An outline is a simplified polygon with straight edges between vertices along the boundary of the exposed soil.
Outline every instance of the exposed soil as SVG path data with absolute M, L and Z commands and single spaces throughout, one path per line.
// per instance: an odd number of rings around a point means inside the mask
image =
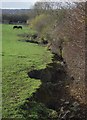
M 48 41 L 43 39 L 42 38 L 39 42 L 38 39 L 39 39 L 37 34 L 32 35 L 24 33 L 25 34 L 18 34 L 19 37 L 23 37 L 22 38 L 21 40 L 17 40 L 23 42 L 28 42 L 42 45 L 47 45 L 48 43 Z
M 36 69 L 33 70 L 28 72 L 28 76 L 37 80 L 41 80 L 41 84 L 42 83 L 35 93 L 33 93 L 32 97 L 26 99 L 30 102 L 25 102 L 22 108 L 22 109 L 27 110 L 31 109 L 30 107 L 31 105 L 29 104 L 33 104 L 34 101 L 38 103 L 43 103 L 47 108 L 55 110 L 58 114 L 57 118 L 54 119 L 57 120 L 87 120 L 87 106 L 82 105 L 70 95 L 69 86 L 73 82 L 74 78 L 73 76 L 69 76 L 69 74 L 67 72 L 67 65 L 65 61 L 62 57 L 57 55 L 58 54 L 53 53 L 54 55 L 52 59 L 52 63 L 48 64 L 47 65 L 45 69 L 36 70 Z M 27 42 L 38 44 L 41 44 L 33 38 L 33 40 L 29 40 L 30 35 L 24 34 L 22 35 L 18 35 L 27 38 L 29 39 L 24 39 L 18 41 Z M 45 43 L 41 43 L 44 44 L 48 44 L 48 42 L 46 40 Z M 52 118 L 48 120 L 54 120 Z M 43 111 L 42 114 L 41 112 L 42 116 L 43 116 Z M 39 118 L 42 120 L 44 119 Z
M 78 101 L 77 101 L 71 97 L 68 90 L 70 82 L 71 82 L 72 77 L 70 77 L 67 73 L 66 69 L 66 64 L 63 59 L 60 59 L 60 57 L 54 54 L 54 57 L 52 58 L 53 62 L 47 65 L 47 67 L 45 69 L 35 70 L 28 72 L 28 76 L 31 78 L 34 78 L 38 80 L 40 79 L 42 83 L 40 87 L 40 88 L 37 89 L 36 94 L 35 92 L 31 98 L 27 98 L 27 100 L 31 101 L 35 101 L 39 103 L 43 103 L 46 107 L 57 111 L 58 113 L 58 115 L 57 120 L 87 120 L 86 111 L 86 107 L 80 105 Z M 61 64 L 55 61 L 59 60 L 62 61 L 62 64 Z M 26 106 L 30 104 L 29 103 L 27 104 L 26 102 Z M 53 118 L 52 120 L 54 120 Z
M 22 39 L 24 40 L 17 40 L 23 42 L 27 42 L 37 44 L 39 44 L 39 42 L 32 40 L 26 40 Z
M 34 70 L 29 72 L 28 75 L 31 78 L 40 79 L 42 82 L 42 84 L 35 94 L 32 96 L 34 97 L 29 99 L 33 99 L 39 102 L 42 102 L 43 103 L 48 107 L 52 109 L 56 109 L 56 110 L 58 109 L 57 106 L 58 108 L 57 104 L 60 104 L 60 99 L 65 99 L 66 95 L 66 89 L 65 91 L 66 87 L 65 89 L 66 85 L 65 86 L 67 77 L 66 72 L 63 67 L 59 64 L 53 63 L 49 63 L 51 64 L 48 64 L 47 68 L 39 70 Z

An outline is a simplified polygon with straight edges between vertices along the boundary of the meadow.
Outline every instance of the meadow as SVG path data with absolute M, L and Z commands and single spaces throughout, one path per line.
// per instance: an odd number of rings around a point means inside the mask
M 46 47 L 31 43 L 23 42 L 19 41 L 19 39 L 22 39 L 17 35 L 19 34 L 23 34 L 25 33 L 32 34 L 36 31 L 30 30 L 28 26 L 23 26 L 23 29 L 14 29 L 13 31 L 13 25 L 3 24 L 2 27 L 2 84 L 3 82 L 2 89 L 2 114 L 3 118 L 20 118 L 20 115 L 18 114 L 19 110 L 18 108 L 27 100 L 25 99 L 31 97 L 34 92 L 40 87 L 41 83 L 41 82 L 39 79 L 38 81 L 34 79 L 29 78 L 27 73 L 32 70 L 35 69 L 41 69 L 46 67 L 46 64 L 51 62 L 51 53 L 48 51 L 47 51 Z

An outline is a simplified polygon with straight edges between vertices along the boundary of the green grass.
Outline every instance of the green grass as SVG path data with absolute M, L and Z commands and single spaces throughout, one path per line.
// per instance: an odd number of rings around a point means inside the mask
M 28 27 L 24 26 L 23 25 L 23 30 L 20 30 L 12 29 L 12 25 L 2 25 L 2 62 L 2 76 L 3 80 L 2 93 L 3 99 L 2 110 L 2 114 L 3 118 L 11 118 L 11 117 L 15 118 L 20 117 L 18 109 L 20 105 L 24 103 L 26 98 L 30 97 L 36 90 L 40 85 L 42 81 L 38 80 L 32 79 L 28 77 L 27 72 L 28 72 L 34 69 L 38 69 L 45 68 L 47 63 L 49 63 L 51 60 L 51 53 L 46 50 L 46 48 L 35 44 L 24 42 L 19 41 L 17 40 L 22 39 L 17 36 L 17 34 L 27 33 L 31 33 L 35 32 L 33 30 L 31 31 Z

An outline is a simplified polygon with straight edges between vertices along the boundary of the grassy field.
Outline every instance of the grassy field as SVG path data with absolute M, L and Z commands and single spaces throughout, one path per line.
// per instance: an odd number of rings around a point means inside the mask
M 2 42 L 2 70 L 3 84 L 2 89 L 3 101 L 2 108 L 3 108 L 2 112 L 3 118 L 19 118 L 20 116 L 18 113 L 18 108 L 25 102 L 26 98 L 30 97 L 36 90 L 40 85 L 42 81 L 38 80 L 32 79 L 28 77 L 27 72 L 28 72 L 34 69 L 38 69 L 45 68 L 46 64 L 50 62 L 51 60 L 51 54 L 50 52 L 46 50 L 46 48 L 36 44 L 24 42 L 19 41 L 17 40 L 22 39 L 16 35 L 18 34 L 27 33 L 33 33 L 34 31 L 29 30 L 29 28 L 25 26 L 24 25 L 22 30 L 20 29 L 16 30 L 15 28 L 13 31 L 12 27 L 14 26 L 10 25 L 3 25 L 2 28 L 2 37 L 3 35 Z

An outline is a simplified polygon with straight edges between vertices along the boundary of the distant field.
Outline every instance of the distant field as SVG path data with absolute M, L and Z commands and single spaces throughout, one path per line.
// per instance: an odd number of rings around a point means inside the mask
M 41 82 L 39 79 L 37 82 L 37 80 L 29 78 L 27 74 L 27 72 L 28 72 L 33 69 L 40 69 L 45 67 L 47 63 L 49 63 L 51 60 L 51 56 L 50 52 L 45 49 L 47 48 L 31 43 L 30 43 L 18 41 L 20 39 L 22 39 L 17 36 L 17 34 L 28 33 L 33 33 L 34 31 L 29 30 L 29 28 L 25 26 L 23 26 L 23 29 L 13 30 L 12 27 L 14 26 L 10 25 L 2 25 L 2 37 L 3 35 L 2 42 L 2 59 L 3 61 L 2 66 L 3 84 L 2 89 L 3 95 L 2 93 L 3 99 L 3 104 L 2 108 L 3 108 L 2 112 L 3 118 L 9 118 L 14 117 L 12 118 L 20 117 L 18 114 L 18 107 L 25 102 L 25 99 L 33 95 L 31 94 L 36 91 L 36 89 L 40 86 Z

